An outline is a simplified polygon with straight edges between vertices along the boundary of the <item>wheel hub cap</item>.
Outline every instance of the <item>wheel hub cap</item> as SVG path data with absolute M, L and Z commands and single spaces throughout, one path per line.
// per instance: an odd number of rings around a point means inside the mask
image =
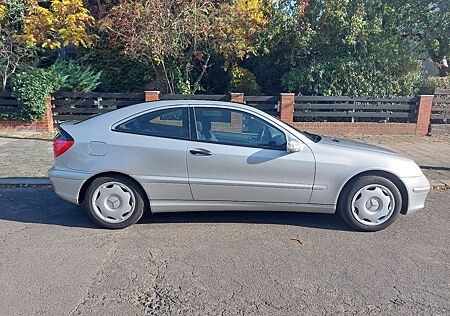
M 118 209 L 120 207 L 121 203 L 120 198 L 118 196 L 114 195 L 107 199 L 108 206 L 112 209 Z
M 375 184 L 368 185 L 360 189 L 353 197 L 351 206 L 353 215 L 356 220 L 366 225 L 379 225 L 387 221 L 393 213 L 395 206 L 395 199 L 391 191 L 383 185 Z
M 99 186 L 94 192 L 91 203 L 95 212 L 98 217 L 106 222 L 113 223 L 119 223 L 128 219 L 133 213 L 135 206 L 135 197 L 132 190 L 127 186 L 118 182 L 108 182 Z

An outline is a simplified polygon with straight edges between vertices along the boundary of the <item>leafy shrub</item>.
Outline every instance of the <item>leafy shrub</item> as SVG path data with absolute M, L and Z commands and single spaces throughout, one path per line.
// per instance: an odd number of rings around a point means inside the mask
M 282 81 L 288 91 L 301 93 L 305 95 L 342 95 L 359 96 L 363 95 L 376 96 L 409 95 L 413 95 L 417 93 L 421 78 L 420 73 L 420 69 L 416 61 L 412 60 L 399 60 L 391 64 L 390 61 L 383 60 L 374 56 L 360 59 L 354 57 L 336 58 L 325 60 L 320 60 L 314 61 L 307 65 L 292 69 L 282 77 Z
M 40 118 L 44 115 L 46 107 L 45 106 L 45 97 L 59 89 L 63 82 L 64 78 L 46 69 L 38 68 L 32 68 L 17 74 L 14 79 L 12 86 L 13 94 L 19 102 L 19 112 L 11 117 L 10 118 L 25 120 L 35 120 Z
M 232 91 L 236 92 L 240 92 L 249 95 L 261 95 L 261 90 L 256 80 L 255 75 L 248 70 L 244 68 L 235 65 L 232 69 L 232 76 L 231 85 Z
M 101 71 L 101 82 L 97 89 L 98 91 L 107 92 L 129 92 L 142 91 L 146 88 L 145 85 L 155 79 L 155 75 L 150 65 L 145 64 L 131 59 L 123 55 L 119 51 L 109 48 L 105 39 L 96 44 L 95 48 L 89 49 L 80 49 L 78 52 L 84 63 L 92 65 L 93 69 L 97 71 Z
M 82 92 L 91 92 L 97 88 L 100 83 L 101 73 L 94 70 L 89 66 L 80 65 L 70 60 L 58 60 L 55 64 L 51 66 L 49 70 L 55 75 L 59 76 L 64 79 L 60 88 L 67 91 Z
M 92 92 L 100 83 L 101 72 L 96 72 L 89 67 L 79 65 L 72 61 L 63 60 L 59 60 L 48 68 L 42 68 L 30 67 L 15 76 L 12 86 L 13 94 L 19 102 L 19 111 L 15 114 L 2 115 L 2 118 L 7 119 L 36 120 L 42 117 L 45 112 L 45 97 L 61 89 L 69 91 L 86 92 Z
M 424 80 L 424 85 L 422 89 L 422 93 L 430 94 L 434 94 L 437 89 L 450 89 L 450 76 L 445 76 L 447 77 L 429 77 Z

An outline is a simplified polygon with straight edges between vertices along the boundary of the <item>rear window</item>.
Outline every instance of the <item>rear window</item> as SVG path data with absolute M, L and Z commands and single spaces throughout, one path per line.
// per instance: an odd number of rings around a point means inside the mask
M 160 137 L 185 139 L 189 139 L 189 132 L 188 111 L 186 107 L 182 107 L 178 108 L 174 108 L 158 110 L 138 116 L 119 125 L 114 128 L 115 131 L 137 134 Z

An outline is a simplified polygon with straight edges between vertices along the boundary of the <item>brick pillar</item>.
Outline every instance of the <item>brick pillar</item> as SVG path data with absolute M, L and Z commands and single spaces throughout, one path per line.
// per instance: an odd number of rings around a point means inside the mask
M 432 106 L 434 95 L 420 95 L 419 98 L 417 117 L 416 128 L 416 134 L 421 135 L 427 135 L 429 130 L 430 123 L 431 117 Z
M 244 103 L 244 93 L 231 93 L 230 96 L 230 102 L 239 103 Z
M 47 95 L 45 99 L 46 109 L 43 117 L 38 120 L 35 122 L 36 130 L 49 132 L 53 132 L 54 130 L 53 120 L 52 103 L 52 99 L 51 95 Z
M 295 94 L 293 93 L 280 93 L 280 97 L 279 116 L 280 120 L 288 124 L 293 125 L 293 119 L 295 102 L 294 100 Z
M 158 101 L 159 101 L 160 97 L 160 91 L 145 91 L 144 94 L 145 102 Z
M 233 132 L 235 132 L 242 133 L 243 125 L 243 118 L 242 114 L 236 112 L 232 112 L 231 115 L 231 128 Z M 230 96 L 230 101 L 236 103 L 244 103 L 244 93 L 231 93 Z

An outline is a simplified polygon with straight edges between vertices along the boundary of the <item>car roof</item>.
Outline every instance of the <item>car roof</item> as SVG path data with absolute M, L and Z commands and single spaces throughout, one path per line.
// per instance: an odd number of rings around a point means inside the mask
M 154 109 L 165 107 L 187 106 L 191 105 L 198 106 L 210 106 L 227 107 L 244 110 L 248 112 L 252 112 L 288 130 L 296 135 L 300 134 L 290 126 L 268 114 L 254 107 L 239 103 L 221 101 L 199 100 L 161 100 L 159 101 L 145 102 L 118 109 L 75 124 L 80 127 L 87 128 L 91 127 L 95 128 L 99 126 L 108 126 L 108 129 L 119 121 L 122 121 L 132 116 Z M 299 136 L 306 143 L 311 141 L 303 135 Z
M 100 124 L 113 124 L 118 121 L 137 114 L 162 107 L 171 107 L 195 105 L 196 106 L 217 106 L 235 108 L 256 112 L 264 116 L 265 113 L 253 107 L 245 105 L 245 104 L 221 101 L 197 100 L 163 100 L 159 101 L 145 102 L 125 107 L 100 115 L 79 123 L 81 125 Z

